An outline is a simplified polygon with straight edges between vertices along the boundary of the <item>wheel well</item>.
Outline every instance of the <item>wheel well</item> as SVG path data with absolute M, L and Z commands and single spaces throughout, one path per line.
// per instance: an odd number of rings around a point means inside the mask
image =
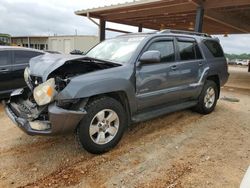
M 117 92 L 113 92 L 101 94 L 93 96 L 90 97 L 88 101 L 88 103 L 96 99 L 97 98 L 99 98 L 105 96 L 113 98 L 120 102 L 124 108 L 127 113 L 129 120 L 131 116 L 130 106 L 129 105 L 127 96 L 125 92 L 123 91 L 115 91 Z
M 207 80 L 210 80 L 216 83 L 218 90 L 218 98 L 220 95 L 220 83 L 219 76 L 218 75 L 215 75 L 207 77 Z

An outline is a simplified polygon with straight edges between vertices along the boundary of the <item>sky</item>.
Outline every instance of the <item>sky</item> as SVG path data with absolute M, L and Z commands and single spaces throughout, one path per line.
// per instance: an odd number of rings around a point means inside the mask
M 84 9 L 120 3 L 129 2 L 134 0 L 40 0 L 42 1 L 34 0 L 0 0 L 0 33 L 7 33 L 13 36 L 28 35 L 74 35 L 76 32 L 80 35 L 98 35 L 98 29 L 96 25 L 86 18 L 74 15 L 74 11 Z M 218 36 L 226 53 L 234 53 L 238 54 L 245 53 L 250 53 L 250 35 L 228 35 L 228 37 Z M 107 27 L 117 28 L 128 31 L 136 32 L 138 28 L 117 24 L 107 23 Z M 117 33 L 107 32 L 107 37 L 112 37 L 118 34 Z

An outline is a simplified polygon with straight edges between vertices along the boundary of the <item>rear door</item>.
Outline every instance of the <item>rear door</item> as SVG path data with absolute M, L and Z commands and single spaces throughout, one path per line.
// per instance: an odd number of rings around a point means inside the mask
M 9 50 L 3 50 L 1 51 L 0 52 L 0 94 L 10 92 L 12 88 L 12 82 L 11 65 L 11 54 Z
M 25 84 L 23 73 L 24 75 L 24 70 L 29 64 L 30 59 L 37 56 L 41 55 L 44 53 L 34 51 L 24 50 L 14 50 L 13 53 L 13 62 L 12 66 L 13 78 L 13 88 L 21 88 L 27 85 Z
M 181 37 L 176 39 L 178 62 L 176 70 L 176 75 L 177 73 L 179 78 L 178 81 L 178 88 L 180 95 L 180 99 L 185 100 L 187 100 L 197 98 L 201 85 L 199 82 L 204 72 L 206 67 L 205 60 L 202 55 L 201 51 L 195 39 L 191 38 L 185 38 Z

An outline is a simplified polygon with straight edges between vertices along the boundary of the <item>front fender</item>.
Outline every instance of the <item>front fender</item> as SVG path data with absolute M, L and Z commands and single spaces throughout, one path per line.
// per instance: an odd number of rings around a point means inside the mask
M 110 79 L 105 79 L 107 80 L 94 81 L 86 83 L 83 84 L 81 81 L 71 81 L 69 85 L 61 92 L 58 94 L 57 99 L 58 100 L 75 99 L 80 98 L 84 98 L 100 94 L 113 92 L 118 91 L 123 91 L 129 96 L 133 93 L 135 92 L 133 88 L 133 85 L 126 80 L 122 79 L 118 79 L 114 80 Z
M 82 75 L 71 79 L 68 85 L 56 96 L 56 100 L 62 100 L 75 99 L 86 98 L 102 94 L 121 91 L 125 93 L 127 96 L 131 111 L 133 112 L 136 107 L 134 82 L 133 69 L 123 69 L 113 68 L 117 71 L 108 71 L 91 74 Z

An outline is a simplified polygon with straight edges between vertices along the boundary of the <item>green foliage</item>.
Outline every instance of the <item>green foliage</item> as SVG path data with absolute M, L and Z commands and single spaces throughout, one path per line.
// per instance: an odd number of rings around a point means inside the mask
M 240 55 L 234 54 L 225 54 L 226 57 L 231 60 L 234 59 L 243 59 L 241 60 L 246 59 L 250 59 L 250 54 L 242 53 L 244 54 L 238 54 Z
M 11 36 L 8 34 L 6 34 L 0 33 L 0 37 L 6 37 L 10 38 Z
M 4 42 L 0 40 L 0 45 L 9 45 L 9 44 Z

